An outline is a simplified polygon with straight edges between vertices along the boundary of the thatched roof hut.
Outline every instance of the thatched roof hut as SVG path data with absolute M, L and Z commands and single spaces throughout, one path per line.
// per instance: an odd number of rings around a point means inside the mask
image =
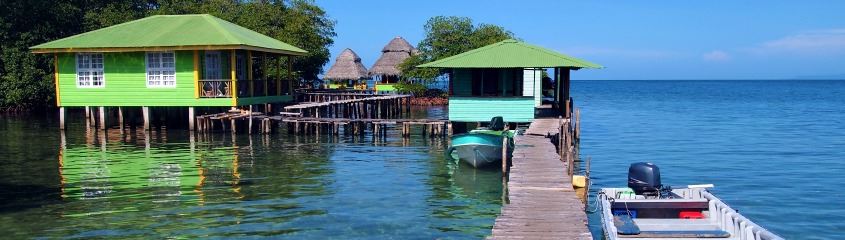
M 332 80 L 359 80 L 368 78 L 368 74 L 367 70 L 362 63 L 360 57 L 352 50 L 347 48 L 339 54 L 335 62 L 325 74 L 323 79 Z
M 372 76 L 391 76 L 396 77 L 400 75 L 400 70 L 396 67 L 412 55 L 417 53 L 417 50 L 413 46 L 400 36 L 397 36 L 388 43 L 382 50 L 382 55 L 374 64 L 370 69 L 369 74 Z

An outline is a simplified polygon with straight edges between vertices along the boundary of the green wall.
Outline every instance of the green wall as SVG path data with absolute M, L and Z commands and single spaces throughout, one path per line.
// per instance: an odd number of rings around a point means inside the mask
M 195 93 L 193 69 L 193 51 L 176 51 L 176 88 L 147 88 L 146 83 L 146 75 L 145 52 L 104 53 L 104 70 L 105 86 L 101 88 L 77 88 L 76 83 L 76 53 L 62 53 L 58 55 L 60 106 L 233 106 L 232 98 L 195 98 Z M 238 105 L 291 101 L 291 96 L 272 96 L 273 97 L 239 98 Z M 224 69 L 228 69 L 229 65 L 227 50 L 222 53 Z M 227 72 L 223 76 L 227 78 L 231 75 Z
M 486 122 L 495 116 L 502 116 L 506 122 L 531 122 L 534 118 L 534 97 L 450 97 L 449 102 L 449 120 L 460 122 Z

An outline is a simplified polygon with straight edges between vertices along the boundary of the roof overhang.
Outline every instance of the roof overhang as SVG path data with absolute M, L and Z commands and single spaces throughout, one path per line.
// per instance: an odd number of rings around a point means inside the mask
M 303 56 L 307 54 L 307 52 L 299 52 L 275 49 L 258 47 L 243 45 L 215 45 L 199 46 L 193 45 L 195 46 L 162 46 L 140 47 L 117 47 L 95 48 L 31 48 L 33 53 L 65 53 L 88 52 L 128 52 L 151 51 L 167 51 L 190 50 L 248 50 L 281 54 L 286 55 Z

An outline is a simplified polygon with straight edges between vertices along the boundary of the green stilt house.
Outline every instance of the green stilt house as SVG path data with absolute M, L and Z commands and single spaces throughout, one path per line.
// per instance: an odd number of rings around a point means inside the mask
M 293 100 L 294 81 L 292 75 L 292 57 L 308 54 L 305 50 L 207 14 L 192 15 L 158 15 L 132 21 L 80 34 L 31 47 L 34 53 L 52 54 L 54 58 L 56 94 L 57 104 L 60 108 L 61 127 L 63 128 L 65 107 L 86 107 L 90 106 L 105 107 L 142 107 L 147 122 L 149 107 L 188 107 L 191 121 L 195 107 L 232 107 L 287 102 Z M 193 120 L 188 125 L 193 130 Z
M 555 110 L 568 118 L 569 108 L 570 71 L 585 68 L 602 68 L 598 64 L 575 58 L 541 47 L 510 39 L 472 50 L 453 56 L 417 66 L 423 68 L 442 68 L 449 74 L 449 120 L 455 122 L 485 122 L 496 116 L 502 116 L 506 122 L 532 122 L 538 109 L 542 108 Z M 542 82 L 542 72 L 549 68 L 554 69 L 555 84 L 553 88 L 551 105 L 543 105 Z

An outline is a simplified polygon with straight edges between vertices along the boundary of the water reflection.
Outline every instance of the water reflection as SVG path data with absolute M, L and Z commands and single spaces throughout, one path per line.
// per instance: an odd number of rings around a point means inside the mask
M 85 129 L 80 122 L 63 135 L 53 128 L 31 127 L 24 121 L 0 118 L 0 130 L 10 133 L 0 137 L 0 150 L 14 158 L 0 159 L 0 191 L 3 199 L 27 199 L 4 202 L 4 208 L 15 211 L 0 211 L 1 234 L 8 237 L 135 238 L 176 237 L 180 238 L 268 236 L 286 238 L 480 238 L 488 235 L 500 205 L 501 189 L 500 176 L 497 171 L 481 172 L 447 163 L 443 155 L 446 140 L 421 138 L 401 139 L 397 129 L 377 141 L 371 136 L 294 136 L 287 134 L 244 136 L 225 134 L 191 135 L 181 131 L 157 129 L 153 132 Z M 31 139 L 39 139 L 45 144 L 32 144 Z

